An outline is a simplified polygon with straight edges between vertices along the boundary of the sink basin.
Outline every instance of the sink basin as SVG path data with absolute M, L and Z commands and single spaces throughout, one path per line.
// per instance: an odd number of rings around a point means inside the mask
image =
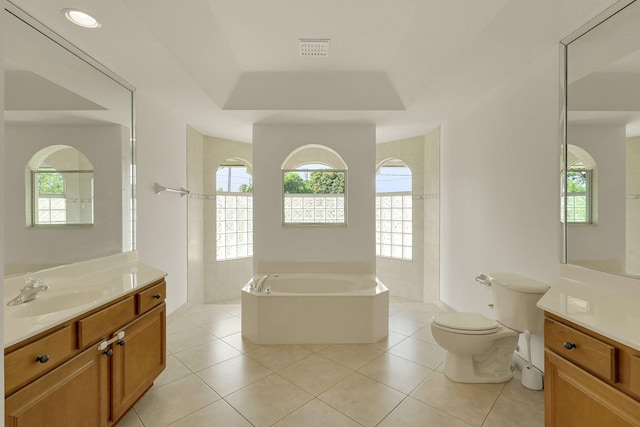
M 64 289 L 55 290 L 50 289 L 41 293 L 38 299 L 25 303 L 17 310 L 12 315 L 19 317 L 28 317 L 44 315 L 65 310 L 95 302 L 108 293 L 107 289 L 95 287 L 86 287 L 88 288 Z

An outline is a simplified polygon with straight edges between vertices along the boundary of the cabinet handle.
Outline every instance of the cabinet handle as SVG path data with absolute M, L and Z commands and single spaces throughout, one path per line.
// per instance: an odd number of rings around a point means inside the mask
M 113 350 L 111 349 L 109 349 L 103 352 L 103 354 L 107 356 L 112 356 L 113 354 Z
M 126 343 L 126 341 L 125 340 L 121 340 L 116 343 L 120 346 L 124 346 Z
M 44 363 L 48 362 L 50 360 L 50 356 L 46 354 L 38 356 L 37 355 L 36 360 L 37 362 Z
M 159 299 L 161 298 L 161 294 L 156 294 L 154 295 L 153 296 L 154 299 Z
M 577 347 L 575 343 L 569 342 L 564 342 L 563 345 L 567 350 L 571 350 L 576 348 Z

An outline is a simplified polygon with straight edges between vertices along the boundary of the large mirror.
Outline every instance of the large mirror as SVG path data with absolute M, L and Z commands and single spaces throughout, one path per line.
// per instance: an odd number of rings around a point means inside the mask
M 627 276 L 640 277 L 640 1 L 630 2 L 622 9 L 610 11 L 602 22 L 593 22 L 585 33 L 566 43 L 565 58 L 566 118 L 566 134 L 563 143 L 563 215 L 565 236 L 566 262 L 588 268 Z
M 133 88 L 12 4 L 8 2 L 3 16 L 5 100 L 4 124 L 5 130 L 5 163 L 2 171 L 5 182 L 5 197 L 3 204 L 5 215 L 5 275 L 9 276 L 114 254 L 133 249 L 135 244 L 133 189 Z

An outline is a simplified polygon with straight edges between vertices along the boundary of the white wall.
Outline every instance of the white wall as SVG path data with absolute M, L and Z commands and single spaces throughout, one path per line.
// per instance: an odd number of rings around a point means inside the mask
M 375 272 L 375 225 L 374 221 L 375 195 L 375 127 L 371 125 L 255 125 L 253 139 L 254 177 L 254 270 L 261 271 L 261 263 L 321 262 L 336 262 L 358 264 L 369 273 Z M 282 183 L 281 166 L 289 154 L 297 148 L 308 144 L 324 145 L 336 151 L 348 165 L 347 182 L 347 226 L 282 226 Z
M 137 92 L 137 233 L 138 249 L 140 260 L 167 272 L 167 309 L 170 314 L 187 301 L 187 198 L 175 193 L 154 193 L 154 182 L 172 188 L 186 187 L 186 122 L 182 117 L 161 108 L 147 92 Z
M 625 239 L 626 139 L 625 126 L 582 126 L 570 125 L 568 129 L 568 143 L 582 148 L 588 152 L 597 164 L 597 181 L 594 185 L 594 212 L 597 212 L 597 224 L 568 224 L 568 262 L 573 263 L 580 261 L 616 261 L 615 265 L 623 266 L 625 258 Z
M 441 300 L 458 311 L 472 311 L 494 316 L 488 305 L 491 301 L 489 290 L 473 280 L 479 272 L 513 272 L 551 284 L 559 277 L 559 182 L 559 99 L 558 95 L 559 61 L 558 47 L 553 47 L 538 59 L 467 107 L 451 115 L 442 126 L 441 193 Z M 542 348 L 538 340 L 534 349 L 536 366 L 542 367 Z
M 55 126 L 7 125 L 5 131 L 6 144 L 5 151 L 7 158 L 12 159 L 2 168 L 6 184 L 4 204 L 5 216 L 5 228 L 6 264 L 61 264 L 86 260 L 122 252 L 122 205 L 123 191 L 121 175 L 122 163 L 122 139 L 129 135 L 120 125 L 78 126 Z M 94 225 L 57 228 L 26 227 L 25 200 L 25 168 L 35 153 L 50 145 L 70 145 L 81 151 L 93 165 L 94 175 Z

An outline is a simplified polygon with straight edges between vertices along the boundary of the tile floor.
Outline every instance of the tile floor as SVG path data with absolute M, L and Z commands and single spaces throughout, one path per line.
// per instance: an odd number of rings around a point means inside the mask
M 480 426 L 485 427 L 544 426 L 543 393 L 527 390 L 515 379 L 505 384 L 461 384 L 450 381 L 441 372 L 444 352 L 431 337 L 429 319 L 440 310 L 434 305 L 392 299 L 390 306 L 389 337 L 374 344 L 311 345 L 257 345 L 241 338 L 241 308 L 239 304 L 200 305 L 187 307 L 167 319 L 167 367 L 151 389 L 119 423 L 119 427 L 196 426 L 353 427 L 362 426 L 403 427 L 416 426 L 453 427 Z

